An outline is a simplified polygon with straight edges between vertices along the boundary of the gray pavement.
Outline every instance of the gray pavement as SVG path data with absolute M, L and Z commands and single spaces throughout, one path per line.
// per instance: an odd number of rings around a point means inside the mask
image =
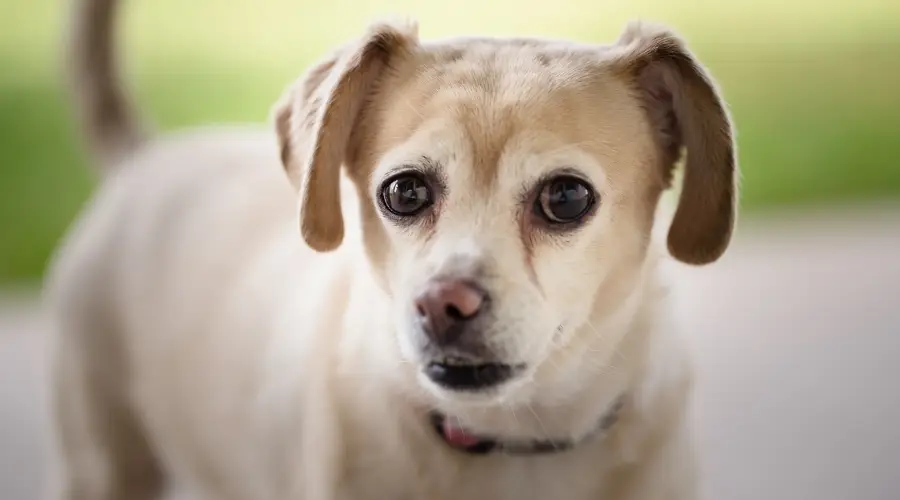
M 761 219 L 744 221 L 732 251 L 716 266 L 694 269 L 676 268 L 678 312 L 693 345 L 699 372 L 697 417 L 705 460 L 706 498 L 713 500 L 900 500 L 900 263 L 900 206 L 844 212 L 840 215 L 797 215 L 785 220 Z M 46 467 L 45 344 L 43 321 L 34 300 L 11 298 L 0 301 L 0 500 L 39 500 L 42 490 L 40 478 Z

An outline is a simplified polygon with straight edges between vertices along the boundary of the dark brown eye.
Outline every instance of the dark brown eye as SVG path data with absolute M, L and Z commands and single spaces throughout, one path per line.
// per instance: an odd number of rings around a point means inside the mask
M 382 187 L 382 199 L 385 207 L 396 216 L 406 217 L 415 215 L 432 204 L 432 195 L 428 186 L 421 177 L 409 174 L 403 174 L 387 181 Z
M 573 177 L 558 177 L 546 183 L 542 188 L 537 200 L 537 207 L 541 214 L 552 223 L 564 223 L 576 221 L 585 216 L 594 204 L 594 194 L 592 188 L 585 182 Z

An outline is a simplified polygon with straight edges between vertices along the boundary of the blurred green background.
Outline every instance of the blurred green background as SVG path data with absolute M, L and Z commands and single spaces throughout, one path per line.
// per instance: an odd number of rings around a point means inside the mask
M 639 17 L 669 23 L 680 31 L 717 78 L 731 107 L 738 129 L 739 150 L 743 171 L 743 203 L 745 215 L 812 205 L 844 206 L 862 201 L 900 197 L 900 168 L 891 161 L 900 157 L 900 2 L 895 0 L 817 1 L 616 1 L 558 0 L 533 4 L 509 0 L 437 2 L 336 0 L 326 2 L 275 0 L 158 0 L 126 3 L 118 27 L 129 82 L 147 116 L 164 129 L 211 122 L 263 121 L 283 88 L 331 46 L 357 34 L 371 18 L 388 14 L 412 15 L 420 19 L 420 33 L 426 38 L 463 34 L 530 35 L 570 38 L 586 42 L 611 42 L 627 20 Z M 62 89 L 60 72 L 63 35 L 69 4 L 56 0 L 0 1 L 0 285 L 38 281 L 50 252 L 89 194 L 94 183 L 72 129 Z

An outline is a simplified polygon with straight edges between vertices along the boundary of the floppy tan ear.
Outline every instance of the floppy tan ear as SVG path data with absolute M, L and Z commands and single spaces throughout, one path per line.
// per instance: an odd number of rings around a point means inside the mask
M 298 190 L 301 234 L 308 245 L 318 251 L 328 251 L 338 248 L 345 234 L 340 201 L 340 170 L 353 150 L 353 131 L 360 120 L 366 104 L 375 93 L 377 84 L 393 58 L 417 45 L 417 29 L 414 22 L 403 23 L 380 23 L 370 26 L 363 36 L 311 67 L 273 108 L 273 118 L 284 167 L 291 181 Z
M 682 262 L 699 265 L 715 261 L 724 253 L 730 242 L 737 213 L 737 184 L 738 174 L 732 125 L 726 108 L 711 78 L 677 35 L 662 26 L 633 22 L 627 26 L 614 48 L 617 63 L 631 78 L 643 102 L 655 133 L 657 143 L 662 153 L 664 176 L 670 183 L 673 169 L 684 147 L 686 154 L 684 178 L 678 206 L 668 234 L 668 249 L 673 256 Z

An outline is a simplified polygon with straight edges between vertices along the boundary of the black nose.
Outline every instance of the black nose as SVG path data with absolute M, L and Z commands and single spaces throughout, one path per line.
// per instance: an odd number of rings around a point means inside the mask
M 432 280 L 415 299 L 415 306 L 424 331 L 431 341 L 440 346 L 446 346 L 455 343 L 465 330 L 465 325 L 480 314 L 483 310 L 487 300 L 487 294 L 467 281 L 456 279 Z

